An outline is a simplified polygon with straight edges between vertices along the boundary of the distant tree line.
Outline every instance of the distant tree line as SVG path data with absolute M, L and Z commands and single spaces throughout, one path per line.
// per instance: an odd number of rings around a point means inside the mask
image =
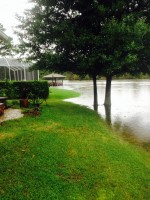
M 144 73 L 140 72 L 142 73 L 134 74 L 134 75 L 129 73 L 125 73 L 122 75 L 116 75 L 112 78 L 115 79 L 150 79 L 150 74 Z M 70 72 L 65 72 L 62 74 L 66 76 L 65 80 L 91 80 L 91 78 L 88 74 L 83 76 L 81 75 Z M 51 72 L 47 71 L 44 71 L 46 70 L 42 71 L 41 69 L 40 74 L 40 79 L 43 79 L 43 76 L 48 74 Z M 97 80 L 105 80 L 105 77 L 101 76 L 97 76 Z

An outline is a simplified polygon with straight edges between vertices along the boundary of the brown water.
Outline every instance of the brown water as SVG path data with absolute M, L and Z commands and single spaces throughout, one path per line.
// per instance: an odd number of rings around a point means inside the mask
M 103 104 L 104 100 L 105 90 L 105 81 L 97 81 L 98 89 L 98 100 L 99 104 L 98 111 L 103 118 L 107 120 L 108 123 L 112 125 L 113 128 L 120 131 L 129 136 L 134 137 L 139 141 L 150 143 L 150 80 L 116 80 L 112 82 L 112 104 L 111 108 L 105 108 Z M 68 99 L 67 101 L 73 102 L 79 104 L 84 105 L 92 109 L 93 109 L 93 86 L 92 81 L 64 81 L 63 89 L 71 89 L 78 92 L 82 95 L 77 98 Z

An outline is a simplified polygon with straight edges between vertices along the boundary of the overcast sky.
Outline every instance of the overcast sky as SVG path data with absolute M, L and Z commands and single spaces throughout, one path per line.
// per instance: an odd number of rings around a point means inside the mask
M 9 36 L 13 38 L 15 43 L 16 37 L 13 32 L 14 28 L 17 24 L 17 19 L 16 21 L 15 16 L 16 14 L 23 15 L 24 10 L 30 7 L 31 6 L 30 3 L 27 2 L 30 0 L 0 0 L 0 22 L 4 27 L 6 29 L 5 33 Z

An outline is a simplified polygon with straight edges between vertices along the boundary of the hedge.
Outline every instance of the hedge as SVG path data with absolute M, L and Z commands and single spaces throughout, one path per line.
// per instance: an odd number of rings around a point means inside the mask
M 27 98 L 33 100 L 34 103 L 38 103 L 36 102 L 40 100 L 45 100 L 47 99 L 49 95 L 49 91 L 48 82 L 46 81 L 20 81 L 16 82 L 0 82 L 0 95 L 3 96 L 8 96 L 8 98 L 13 99 L 22 99 Z
M 14 89 L 13 91 L 12 83 L 10 82 L 4 81 L 0 81 L 0 96 L 7 96 L 8 98 L 12 98 L 13 95 L 14 97 Z

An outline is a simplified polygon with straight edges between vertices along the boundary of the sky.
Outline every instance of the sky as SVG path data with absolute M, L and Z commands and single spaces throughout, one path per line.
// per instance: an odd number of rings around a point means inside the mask
M 5 32 L 8 36 L 13 38 L 14 44 L 17 40 L 17 36 L 12 32 L 14 32 L 14 28 L 18 23 L 15 16 L 16 14 L 23 15 L 24 10 L 31 7 L 31 5 L 28 1 L 30 0 L 0 0 L 0 22 L 4 27 L 6 30 Z

